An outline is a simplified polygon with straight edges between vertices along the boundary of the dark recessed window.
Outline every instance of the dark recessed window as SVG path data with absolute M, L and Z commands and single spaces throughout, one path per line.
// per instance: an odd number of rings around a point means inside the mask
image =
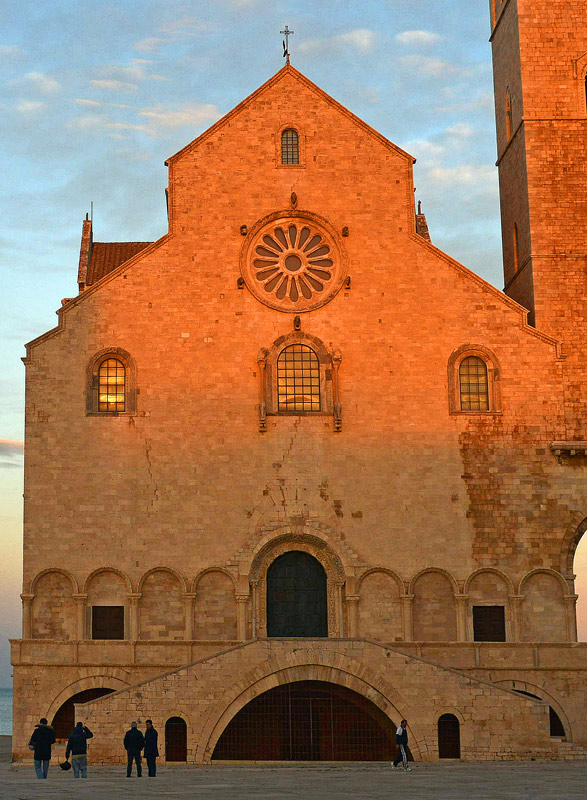
M 114 412 L 125 411 L 126 379 L 126 372 L 124 364 L 117 359 L 111 358 L 107 358 L 100 365 L 98 375 L 98 411 L 103 412 Z
M 473 606 L 473 619 L 474 641 L 485 642 L 506 642 L 505 616 L 505 610 L 504 606 Z
M 320 411 L 320 371 L 318 358 L 316 354 L 309 346 L 301 344 L 295 344 L 285 348 L 279 355 L 277 363 L 277 377 L 278 411 L 282 412 L 287 411 L 293 412 L 300 411 Z
M 98 639 L 102 640 L 111 639 L 124 639 L 124 606 L 92 606 L 92 639 Z
M 488 377 L 486 364 L 482 359 L 476 356 L 469 356 L 462 361 L 459 367 L 460 405 L 462 411 L 489 411 Z
M 281 142 L 282 148 L 282 164 L 299 164 L 299 139 L 297 131 L 293 129 L 287 129 L 282 132 Z

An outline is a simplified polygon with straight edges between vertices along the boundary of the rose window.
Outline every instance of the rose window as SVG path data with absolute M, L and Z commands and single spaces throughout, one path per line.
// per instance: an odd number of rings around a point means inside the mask
M 261 302 L 279 310 L 292 312 L 305 311 L 321 306 L 333 297 L 339 289 L 344 278 L 342 267 L 343 262 L 338 245 L 332 235 L 321 225 L 313 220 L 280 217 L 260 227 L 246 244 L 242 254 L 241 268 L 248 288 Z
M 265 292 L 272 294 L 279 300 L 288 297 L 294 304 L 302 297 L 310 301 L 315 294 L 323 292 L 332 278 L 333 261 L 331 257 L 331 248 L 323 236 L 306 225 L 292 224 L 286 226 L 276 226 L 271 233 L 266 233 L 259 244 L 255 247 L 253 264 L 255 271 L 255 279 L 262 284 Z

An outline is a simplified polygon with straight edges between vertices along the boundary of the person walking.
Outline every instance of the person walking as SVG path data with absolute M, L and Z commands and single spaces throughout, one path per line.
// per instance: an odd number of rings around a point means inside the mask
M 78 722 L 69 737 L 65 756 L 68 761 L 71 753 L 71 759 L 74 778 L 79 778 L 81 772 L 81 778 L 87 778 L 87 740 L 93 738 L 93 734 L 82 722 Z
M 133 760 L 136 762 L 137 772 L 137 777 L 142 777 L 141 753 L 145 744 L 145 740 L 142 732 L 137 729 L 137 722 L 133 721 L 130 728 L 126 733 L 124 739 L 124 746 L 127 752 L 127 777 L 131 777 Z
M 46 718 L 41 718 L 38 724 L 32 734 L 29 743 L 29 748 L 34 749 L 34 762 L 37 779 L 47 779 L 50 759 L 51 759 L 51 746 L 56 740 L 53 728 L 49 726 Z
M 147 764 L 149 777 L 156 777 L 156 759 L 159 755 L 158 746 L 158 732 L 154 727 L 151 719 L 146 719 L 146 728 L 144 736 L 145 741 L 144 754 Z
M 403 762 L 403 767 L 405 771 L 411 771 L 411 769 L 408 765 L 407 747 L 408 741 L 407 720 L 403 719 L 396 731 L 396 743 L 399 748 L 398 756 L 393 763 L 393 768 L 397 769 L 400 763 Z

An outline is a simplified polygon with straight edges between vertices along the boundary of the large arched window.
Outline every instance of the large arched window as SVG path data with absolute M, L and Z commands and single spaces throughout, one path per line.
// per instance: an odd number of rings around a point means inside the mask
M 328 637 L 327 581 L 326 574 L 320 562 L 308 553 L 301 551 L 288 551 L 274 560 L 267 572 L 267 637 Z
M 320 367 L 318 357 L 312 348 L 304 344 L 292 344 L 282 350 L 278 357 L 277 364 L 277 390 L 278 412 L 293 412 L 320 411 Z
M 136 369 L 134 361 L 129 353 L 119 348 L 109 348 L 96 353 L 89 363 L 87 369 L 87 390 L 86 411 L 88 415 L 104 416 L 120 414 L 133 414 L 136 410 Z
M 125 411 L 126 379 L 126 370 L 124 365 L 120 360 L 113 358 L 105 358 L 99 366 L 98 375 L 98 412 L 116 412 Z
M 459 366 L 459 377 L 460 407 L 462 411 L 489 411 L 488 375 L 486 363 L 480 357 L 474 356 L 470 356 L 463 359 Z
M 454 414 L 486 413 L 497 414 L 502 414 L 501 401 L 501 372 L 498 360 L 494 352 L 484 345 L 476 344 L 465 344 L 453 351 L 448 360 L 449 413 Z
M 292 128 L 283 129 L 281 136 L 281 164 L 299 164 L 299 139 L 297 131 Z

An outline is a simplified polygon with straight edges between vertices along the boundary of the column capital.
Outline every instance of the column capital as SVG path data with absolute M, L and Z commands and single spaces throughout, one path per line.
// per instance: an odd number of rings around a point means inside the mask
M 35 595 L 30 593 L 22 593 L 20 596 L 23 602 L 28 603 L 26 602 L 30 602 L 34 599 Z
M 75 601 L 79 603 L 87 601 L 88 597 L 88 594 L 80 593 L 75 593 L 71 595 L 73 596 L 72 597 Z

